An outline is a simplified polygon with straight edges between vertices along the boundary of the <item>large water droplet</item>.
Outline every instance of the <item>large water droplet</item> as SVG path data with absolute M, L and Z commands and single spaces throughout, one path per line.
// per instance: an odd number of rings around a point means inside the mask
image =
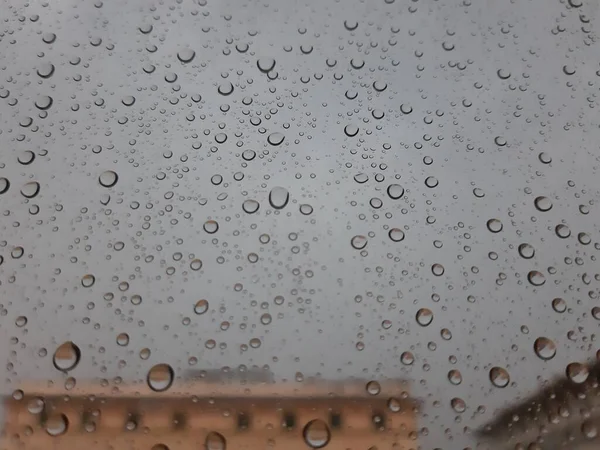
M 222 434 L 213 431 L 208 433 L 205 440 L 205 450 L 226 450 L 226 440 Z
M 45 62 L 40 64 L 37 68 L 37 74 L 42 78 L 47 78 L 51 77 L 54 73 L 55 69 L 55 67 L 53 64 L 48 62 Z
M 363 235 L 356 235 L 351 239 L 351 243 L 352 247 L 358 250 L 364 249 L 366 246 L 368 242 L 367 238 Z
M 258 201 L 251 199 L 247 199 L 249 200 L 244 201 L 242 205 L 243 211 L 249 214 L 251 214 L 256 213 L 259 209 L 260 205 Z
M 395 242 L 399 242 L 405 239 L 405 233 L 399 228 L 391 228 L 388 234 L 390 239 Z
M 147 375 L 147 383 L 150 388 L 154 391 L 159 392 L 163 392 L 170 388 L 173 382 L 174 378 L 174 372 L 171 366 L 167 364 L 157 364 L 150 369 Z
M 528 274 L 528 280 L 532 285 L 536 286 L 540 286 L 544 284 L 545 282 L 545 277 L 541 272 L 537 271 L 533 270 L 535 271 L 530 271 Z
M 404 195 L 404 191 L 405 192 L 403 187 L 397 184 L 390 184 L 387 189 L 388 196 L 392 199 L 396 200 L 400 198 Z
M 520 256 L 526 259 L 532 259 L 535 254 L 535 249 L 530 245 L 526 243 L 519 245 L 518 250 Z
M 510 381 L 510 377 L 508 372 L 504 368 L 496 366 L 491 369 L 489 373 L 489 379 L 493 385 L 499 388 L 503 388 L 508 385 Z
M 231 94 L 234 90 L 234 87 L 232 83 L 228 81 L 226 81 L 221 84 L 220 84 L 218 88 L 218 92 L 222 95 L 226 96 Z
M 258 67 L 261 72 L 266 73 L 270 72 L 275 66 L 275 60 L 276 59 L 263 57 L 263 58 L 258 59 L 257 64 Z
M 45 426 L 46 431 L 49 435 L 54 437 L 62 435 L 67 432 L 69 423 L 67 418 L 64 414 L 56 413 L 51 415 L 46 419 Z
M 274 187 L 269 194 L 269 202 L 273 208 L 277 209 L 281 209 L 285 207 L 289 200 L 289 193 L 286 188 L 280 187 Z
M 422 326 L 427 326 L 432 323 L 433 318 L 433 314 L 431 310 L 427 308 L 422 308 L 417 311 L 416 318 L 418 324 Z
M 67 372 L 73 369 L 77 366 L 79 362 L 81 357 L 81 353 L 79 347 L 72 342 L 68 341 L 60 345 L 55 351 L 53 358 L 53 363 L 55 367 L 59 370 Z
M 579 384 L 583 383 L 587 380 L 589 375 L 589 371 L 588 367 L 584 364 L 579 363 L 575 362 L 576 363 L 571 363 L 567 365 L 566 370 L 566 374 L 568 379 L 574 383 Z
M 188 63 L 192 61 L 194 59 L 195 55 L 195 51 L 191 49 L 187 48 L 184 48 L 177 53 L 177 57 L 181 63 Z
M 502 222 L 499 220 L 494 218 L 487 221 L 487 226 L 488 230 L 494 233 L 498 233 L 498 232 L 502 231 L 503 227 Z
M 0 177 L 0 194 L 4 194 L 5 193 L 9 190 L 10 186 L 10 182 L 7 178 L 3 177 Z
M 199 315 L 201 315 L 207 312 L 209 308 L 209 303 L 206 299 L 202 299 L 197 301 L 194 307 L 194 312 Z
M 40 185 L 38 182 L 32 181 L 33 182 L 29 182 L 22 186 L 21 191 L 20 191 L 23 196 L 27 198 L 33 198 L 38 195 L 38 194 L 40 190 Z
M 319 419 L 310 421 L 304 428 L 303 431 L 303 437 L 306 444 L 312 448 L 317 449 L 325 447 L 329 443 L 330 439 L 330 431 L 326 423 Z
M 118 181 L 118 174 L 115 172 L 111 170 L 107 170 L 100 175 L 98 180 L 99 180 L 100 185 L 106 188 L 109 188 L 114 186 Z
M 534 351 L 537 356 L 543 360 L 549 360 L 553 358 L 556 354 L 556 346 L 553 341 L 546 337 L 540 337 L 535 340 L 534 345 Z
M 347 125 L 346 125 L 344 129 L 345 134 L 349 137 L 353 137 L 357 135 L 359 130 L 360 129 L 356 126 L 351 124 Z
M 535 198 L 534 203 L 535 206 L 539 211 L 544 212 L 549 211 L 552 207 L 553 206 L 551 201 L 549 198 L 542 196 L 538 196 L 540 197 Z
M 268 143 L 274 146 L 278 146 L 279 145 L 284 141 L 285 137 L 282 133 L 278 132 L 274 132 L 269 135 L 267 139 Z
M 214 234 L 218 231 L 219 227 L 218 223 L 214 220 L 209 220 L 204 223 L 203 227 L 204 231 L 210 234 Z

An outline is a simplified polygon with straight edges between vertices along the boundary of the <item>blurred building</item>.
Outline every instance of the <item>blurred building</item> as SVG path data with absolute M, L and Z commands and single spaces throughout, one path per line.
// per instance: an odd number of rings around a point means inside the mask
M 96 385 L 79 386 L 68 393 L 63 387 L 43 386 L 35 383 L 23 386 L 23 390 L 4 400 L 5 422 L 0 448 L 5 449 L 145 449 L 149 450 L 202 449 L 214 450 L 279 448 L 290 450 L 314 448 L 367 450 L 371 448 L 403 450 L 416 449 L 415 405 L 408 397 L 406 382 L 393 380 L 381 381 L 368 393 L 362 380 L 344 383 L 332 382 L 274 383 L 272 379 L 251 375 L 252 381 L 224 380 L 213 373 L 205 373 L 202 379 L 192 379 L 180 384 L 175 384 L 163 393 L 155 392 L 142 385 L 112 387 L 109 391 Z
M 556 450 L 560 449 L 579 450 L 600 450 L 600 362 L 589 365 L 571 365 L 567 370 L 568 374 L 512 407 L 508 408 L 493 421 L 480 430 L 481 437 L 493 444 L 491 448 L 501 450 Z

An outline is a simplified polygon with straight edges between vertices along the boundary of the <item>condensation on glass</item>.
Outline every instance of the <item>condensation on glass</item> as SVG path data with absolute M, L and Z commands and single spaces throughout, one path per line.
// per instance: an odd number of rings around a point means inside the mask
M 600 317 L 600 253 L 599 3 L 595 1 L 348 0 L 266 1 L 223 0 L 29 1 L 3 0 L 0 27 L 0 314 L 3 448 L 78 447 L 172 450 L 178 448 L 395 449 L 596 449 L 600 441 L 598 334 Z

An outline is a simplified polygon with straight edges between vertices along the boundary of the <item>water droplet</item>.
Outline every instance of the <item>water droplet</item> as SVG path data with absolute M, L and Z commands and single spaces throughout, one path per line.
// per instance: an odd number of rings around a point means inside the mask
M 100 175 L 98 180 L 99 180 L 100 185 L 106 188 L 108 188 L 112 187 L 116 184 L 118 180 L 118 176 L 117 173 L 111 170 L 107 170 Z
M 195 57 L 195 51 L 191 49 L 187 48 L 184 48 L 177 53 L 177 57 L 181 63 L 188 63 L 192 61 Z
M 540 197 L 535 198 L 534 202 L 535 206 L 539 211 L 544 212 L 549 211 L 552 207 L 553 206 L 551 201 L 549 198 L 542 196 L 538 196 Z
M 567 307 L 566 304 L 565 300 L 561 298 L 556 298 L 552 300 L 552 307 L 556 313 L 561 313 L 565 312 Z
M 242 207 L 245 213 L 251 214 L 256 213 L 259 209 L 260 205 L 258 201 L 251 199 L 247 199 L 249 200 L 244 201 Z
M 359 173 L 354 176 L 354 179 L 357 183 L 362 184 L 368 181 L 369 178 L 367 174 L 363 173 Z
M 35 153 L 29 150 L 28 150 L 21 152 L 18 157 L 18 162 L 23 165 L 28 165 L 30 164 L 34 161 L 35 157 Z
M 10 183 L 8 179 L 3 177 L 0 177 L 0 194 L 4 194 L 5 193 L 9 190 L 10 186 Z
M 426 326 L 430 325 L 433 319 L 433 314 L 431 310 L 427 308 L 422 308 L 417 311 L 416 318 L 418 324 L 422 326 Z
M 401 354 L 400 359 L 401 363 L 405 365 L 412 365 L 414 362 L 414 356 L 410 351 L 406 351 Z
M 34 103 L 37 108 L 41 110 L 45 110 L 49 109 L 52 105 L 53 101 L 52 97 L 45 95 L 41 95 L 36 98 L 36 99 Z
M 535 340 L 534 345 L 534 351 L 537 356 L 543 360 L 551 360 L 556 354 L 556 346 L 554 342 L 548 338 L 544 337 L 540 337 Z
M 285 137 L 282 133 L 278 132 L 274 132 L 269 135 L 267 139 L 268 143 L 274 146 L 278 146 L 279 145 L 283 142 Z
M 510 381 L 510 377 L 508 372 L 504 368 L 496 366 L 491 369 L 489 373 L 489 379 L 493 385 L 499 388 L 503 388 L 508 385 Z
M 152 24 L 144 24 L 140 26 L 139 25 L 138 29 L 141 33 L 146 34 L 148 34 L 152 32 L 153 28 Z
M 453 410 L 457 413 L 463 413 L 466 409 L 466 403 L 461 399 L 457 397 L 451 399 L 451 406 Z
M 257 62 L 258 69 L 263 73 L 267 73 L 274 69 L 276 61 L 272 58 L 259 58 Z
M 345 134 L 349 137 L 353 137 L 357 135 L 359 130 L 360 129 L 356 126 L 351 124 L 349 124 L 345 126 L 344 130 Z
M 373 83 L 373 87 L 377 92 L 381 92 L 385 91 L 387 87 L 387 83 L 380 81 L 376 81 Z
M 462 375 L 459 370 L 453 369 L 448 372 L 447 377 L 450 383 L 454 385 L 458 385 L 462 383 Z
M 27 198 L 33 198 L 37 196 L 40 190 L 40 185 L 38 182 L 32 181 L 33 182 L 29 182 L 22 186 L 21 191 L 20 191 L 23 196 Z
M 232 83 L 228 81 L 226 81 L 221 84 L 220 84 L 218 88 L 218 92 L 222 95 L 227 96 L 231 94 L 234 90 L 234 87 Z
M 147 383 L 150 388 L 154 391 L 159 392 L 164 392 L 170 388 L 174 380 L 174 372 L 171 366 L 167 364 L 157 364 L 152 367 L 149 371 L 147 375 Z
M 583 245 L 589 245 L 591 242 L 591 238 L 588 234 L 584 232 L 579 232 L 577 238 L 578 236 L 578 241 Z
M 528 280 L 532 285 L 536 286 L 540 286 L 544 284 L 545 282 L 545 277 L 541 272 L 537 271 L 533 270 L 535 271 L 530 271 L 528 274 Z
M 83 276 L 81 282 L 82 286 L 88 288 L 92 286 L 95 282 L 95 276 L 91 274 L 87 274 Z
M 397 228 L 391 228 L 388 234 L 390 239 L 395 242 L 399 242 L 403 240 L 404 240 L 405 236 L 404 232 L 401 229 Z
M 503 230 L 503 223 L 499 220 L 494 218 L 487 221 L 487 227 L 490 232 L 497 233 Z
M 116 341 L 119 346 L 127 346 L 129 343 L 129 339 L 130 341 L 129 335 L 126 333 L 120 333 L 117 337 Z
M 312 214 L 313 210 L 312 206 L 308 204 L 301 204 L 299 208 L 299 211 L 304 215 L 308 215 Z
M 589 440 L 595 439 L 598 435 L 598 429 L 597 424 L 590 420 L 585 420 L 587 421 L 584 421 L 581 427 L 581 431 L 585 438 Z M 569 4 L 570 3 L 576 1 L 580 1 L 578 0 L 570 0 Z
M 218 223 L 214 220 L 208 220 L 204 223 L 203 227 L 204 231 L 210 234 L 214 234 L 218 231 L 219 227 Z
M 312 448 L 317 449 L 325 447 L 329 443 L 330 439 L 330 431 L 326 423 L 320 419 L 316 419 L 311 421 L 307 423 L 303 430 L 303 437 L 306 444 Z
M 437 264 L 433 264 L 431 269 L 433 274 L 436 276 L 440 276 L 444 274 L 445 269 L 444 269 L 443 265 L 436 263 Z
M 555 231 L 556 235 L 561 238 L 566 238 L 570 237 L 571 233 L 569 227 L 563 224 L 560 224 L 556 226 Z
M 226 440 L 222 434 L 213 431 L 208 433 L 205 440 L 205 450 L 226 450 Z
M 209 308 L 209 303 L 206 299 L 202 299 L 197 301 L 194 307 L 194 312 L 199 315 L 201 315 L 207 312 Z
M 344 23 L 344 27 L 349 31 L 351 31 L 355 30 L 358 26 L 358 22 L 354 20 L 345 20 Z
M 387 406 L 391 413 L 397 413 L 401 411 L 401 401 L 398 399 L 393 397 L 388 400 Z M 372 446 L 369 450 L 370 450 L 374 449 L 373 448 Z
M 552 162 L 552 158 L 551 157 L 548 153 L 544 152 L 541 152 L 538 156 L 539 160 L 544 164 L 548 164 Z
M 403 114 L 408 114 L 412 113 L 413 109 L 411 105 L 407 104 L 401 104 L 400 109 Z
M 56 38 L 57 37 L 55 33 L 49 32 L 47 32 L 42 35 L 42 39 L 44 43 L 50 44 L 55 42 Z
M 403 187 L 397 184 L 390 184 L 387 189 L 388 196 L 392 199 L 396 200 L 400 198 L 404 195 L 404 191 L 405 192 Z
M 432 188 L 436 187 L 439 183 L 439 181 L 434 177 L 427 177 L 425 180 L 425 186 L 429 187 L 427 188 Z
M 588 367 L 584 364 L 579 363 L 575 362 L 576 363 L 571 363 L 567 365 L 566 370 L 566 374 L 568 379 L 574 383 L 579 384 L 584 383 L 588 379 L 589 373 Z
M 367 238 L 363 235 L 356 235 L 351 239 L 351 243 L 352 247 L 358 250 L 364 249 L 366 246 L 368 242 Z
M 269 194 L 269 202 L 273 208 L 277 209 L 281 209 L 285 207 L 289 200 L 289 193 L 286 188 L 280 187 L 274 187 Z
M 151 450 L 170 450 L 168 446 L 164 444 L 160 443 L 152 446 Z M 137 428 L 137 425 L 134 423 L 133 429 Z
M 81 353 L 79 347 L 72 342 L 68 341 L 60 345 L 56 350 L 53 356 L 53 363 L 56 369 L 66 372 L 72 370 L 77 366 L 79 362 L 81 357 Z
M 44 79 L 49 78 L 53 75 L 55 70 L 55 66 L 52 63 L 46 62 L 40 64 L 37 68 L 37 75 Z
M 518 250 L 520 256 L 526 259 L 532 259 L 535 254 L 535 249 L 530 245 L 526 243 L 524 243 L 519 245 Z
M 69 423 L 67 417 L 63 414 L 58 413 L 50 415 L 46 420 L 45 425 L 46 432 L 50 435 L 54 437 L 62 435 L 67 432 Z
M 375 381 L 369 381 L 366 385 L 366 390 L 369 395 L 374 395 L 372 396 L 378 395 L 381 391 L 381 387 L 379 382 Z

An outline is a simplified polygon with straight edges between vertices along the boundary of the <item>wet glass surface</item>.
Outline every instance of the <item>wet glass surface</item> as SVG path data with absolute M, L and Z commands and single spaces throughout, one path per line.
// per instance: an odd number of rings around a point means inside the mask
M 587 368 L 597 360 L 599 319 L 599 117 L 598 2 L 429 0 L 319 1 L 46 1 L 17 2 L 3 0 L 0 30 L 0 273 L 1 393 L 15 399 L 46 390 L 58 396 L 192 394 L 190 380 L 211 380 L 211 396 L 239 384 L 247 397 L 282 386 L 301 393 L 311 383 L 363 384 L 365 395 L 384 399 L 393 415 L 401 392 L 413 399 L 414 430 L 397 448 L 487 448 L 486 425 L 558 381 L 597 388 L 598 372 Z M 597 403 L 572 409 L 575 440 L 597 440 Z M 301 431 L 306 445 L 316 448 L 335 445 L 336 435 L 317 417 Z M 527 438 L 514 437 L 510 444 L 537 442 L 544 449 L 544 432 L 558 423 L 543 407 Z M 59 413 L 43 421 L 50 437 L 69 433 Z M 205 448 L 224 449 L 227 434 L 215 431 L 206 436 Z M 401 381 L 400 390 L 378 385 L 386 380 Z

